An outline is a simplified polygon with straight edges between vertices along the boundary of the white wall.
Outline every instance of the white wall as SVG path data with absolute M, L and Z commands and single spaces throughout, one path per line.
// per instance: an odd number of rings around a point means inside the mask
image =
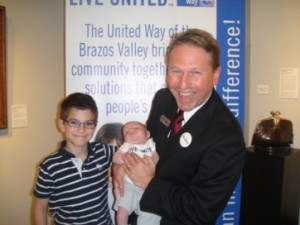
M 58 103 L 64 95 L 64 0 L 0 0 L 0 5 L 6 6 L 7 16 L 7 73 L 9 129 L 0 131 L 0 225 L 25 225 L 30 224 L 31 193 L 36 171 L 36 167 L 42 158 L 55 150 L 61 136 L 55 126 L 56 111 Z M 249 4 L 249 28 L 247 49 L 248 61 L 247 67 L 249 71 L 246 86 L 247 97 L 246 101 L 245 134 L 249 145 L 257 121 L 268 116 L 271 110 L 280 110 L 283 116 L 292 120 L 294 124 L 294 146 L 300 148 L 300 115 L 299 99 L 282 99 L 278 98 L 279 82 L 279 67 L 300 67 L 300 0 L 251 0 Z M 11 129 L 11 105 L 20 105 L 27 105 L 28 115 L 28 127 Z M 258 95 L 255 87 L 260 84 L 270 85 L 270 95 Z
M 64 0 L 0 0 L 0 5 L 6 6 L 7 22 L 7 77 L 8 113 L 9 129 L 0 131 L 0 225 L 23 225 L 30 224 L 31 193 L 37 165 L 40 160 L 46 155 L 55 150 L 58 142 L 62 137 L 57 131 L 55 125 L 56 111 L 58 102 L 64 95 Z M 23 105 L 27 105 L 28 121 L 28 127 L 11 129 L 11 105 Z
M 293 122 L 294 130 L 294 148 L 300 148 L 300 91 L 298 91 L 299 99 L 287 99 L 279 98 L 279 72 L 281 67 L 287 67 L 300 68 L 300 0 L 252 0 L 250 3 L 250 45 L 247 47 L 250 52 L 250 65 L 248 65 L 250 72 L 246 85 L 248 89 L 248 119 L 248 134 L 248 144 L 251 144 L 252 136 L 256 124 L 259 120 L 270 116 L 270 111 L 277 110 L 281 112 L 281 116 L 289 119 Z M 269 94 L 257 94 L 257 85 L 269 85 Z M 298 81 L 298 87 L 300 88 L 300 81 Z

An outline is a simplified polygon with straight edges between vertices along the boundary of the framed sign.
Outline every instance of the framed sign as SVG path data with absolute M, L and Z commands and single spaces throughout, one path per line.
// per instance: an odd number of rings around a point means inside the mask
M 4 6 L 0 6 L 0 129 L 7 128 L 7 115 L 6 94 L 6 50 L 5 52 L 6 46 L 6 21 L 5 8 Z

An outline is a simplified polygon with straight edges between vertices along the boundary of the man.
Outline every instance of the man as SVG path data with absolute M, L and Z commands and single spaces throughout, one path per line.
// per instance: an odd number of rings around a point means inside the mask
M 156 144 L 156 148 L 160 158 L 155 169 L 155 164 L 151 158 L 145 157 L 141 159 L 134 154 L 127 154 L 124 159 L 125 163 L 123 169 L 133 182 L 145 190 L 140 202 L 141 210 L 157 214 L 162 217 L 161 224 L 176 225 L 213 225 L 227 203 L 234 190 L 242 171 L 245 155 L 245 145 L 242 132 L 238 122 L 213 88 L 218 83 L 220 72 L 220 50 L 217 41 L 208 33 L 202 30 L 190 29 L 185 32 L 176 35 L 170 42 L 165 60 L 167 67 L 166 83 L 168 88 L 159 90 L 154 97 L 150 114 L 147 122 L 147 126 Z M 184 119 L 181 130 L 176 135 L 171 135 L 170 131 L 178 110 L 182 110 Z M 124 187 L 120 177 L 116 177 L 121 193 Z

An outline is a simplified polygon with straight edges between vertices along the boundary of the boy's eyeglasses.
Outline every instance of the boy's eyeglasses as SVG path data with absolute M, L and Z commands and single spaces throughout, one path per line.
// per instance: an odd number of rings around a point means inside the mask
M 80 120 L 71 119 L 69 120 L 64 120 L 64 122 L 66 122 L 69 127 L 78 128 L 82 125 L 81 124 L 85 127 L 83 128 L 90 129 L 94 129 L 96 126 L 97 124 L 98 123 L 92 120 L 89 120 L 84 122 L 78 121 Z

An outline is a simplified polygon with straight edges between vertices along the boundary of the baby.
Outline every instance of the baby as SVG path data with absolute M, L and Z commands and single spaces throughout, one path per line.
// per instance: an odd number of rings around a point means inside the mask
M 130 121 L 125 123 L 122 130 L 123 138 L 124 142 L 123 143 L 113 157 L 113 163 L 120 164 L 124 164 L 123 156 L 126 152 L 130 152 L 135 153 L 142 158 L 144 155 L 152 157 L 155 163 L 159 162 L 158 161 L 159 157 L 155 149 L 155 145 L 154 141 L 150 137 L 150 133 L 147 129 L 145 125 L 137 121 Z M 117 199 L 115 206 L 115 208 L 117 211 L 117 225 L 127 225 L 128 220 L 128 216 L 134 211 L 138 215 L 137 224 L 144 225 L 154 225 L 160 223 L 160 217 L 154 214 L 149 213 L 141 211 L 139 207 L 139 202 L 142 195 L 144 191 L 143 189 L 133 184 L 133 183 L 128 176 L 125 176 L 124 181 L 125 189 L 124 194 L 121 198 L 117 189 L 115 192 Z

